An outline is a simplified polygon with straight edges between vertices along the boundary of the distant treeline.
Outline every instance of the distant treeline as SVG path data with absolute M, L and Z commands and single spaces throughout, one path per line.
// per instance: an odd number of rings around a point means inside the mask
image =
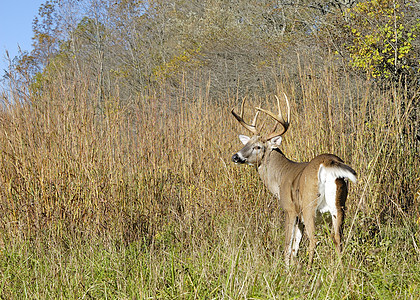
M 187 80 L 189 89 L 209 94 L 214 99 L 225 97 L 226 93 L 242 95 L 249 93 L 273 90 L 279 77 L 286 76 L 298 77 L 301 66 L 311 64 L 322 70 L 327 60 L 341 67 L 343 76 L 371 78 L 373 82 L 386 85 L 400 83 L 414 90 L 419 80 L 420 34 L 419 1 L 385 0 L 362 1 L 346 0 L 279 0 L 246 0 L 226 1 L 222 0 L 192 1 L 140 0 L 136 1 L 108 0 L 53 0 L 41 5 L 39 12 L 33 23 L 33 40 L 34 50 L 30 53 L 24 53 L 11 65 L 9 77 L 14 73 L 14 82 L 31 81 L 33 89 L 42 90 L 42 81 L 50 81 L 63 73 L 69 80 L 89 78 L 93 89 L 98 89 L 100 97 L 107 97 L 112 90 L 118 89 L 120 98 L 125 100 L 150 88 L 163 87 L 171 94 Z M 292 82 L 298 83 L 297 77 Z

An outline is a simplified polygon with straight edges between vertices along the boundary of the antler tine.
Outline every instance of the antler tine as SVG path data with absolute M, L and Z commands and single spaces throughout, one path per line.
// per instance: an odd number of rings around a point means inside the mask
M 280 107 L 280 101 L 278 97 L 276 96 L 278 95 L 274 95 L 274 97 L 275 97 L 277 101 L 277 105 L 279 113 L 279 118 L 284 121 L 284 119 L 282 115 L 282 113 Z
M 290 124 L 290 105 L 287 97 L 285 93 L 283 93 L 285 97 L 287 108 L 287 121 L 283 118 L 280 105 L 280 101 L 276 94 L 275 97 L 277 101 L 278 109 L 278 115 L 266 110 L 259 107 L 255 108 L 259 111 L 261 111 L 265 113 L 271 117 L 276 121 L 277 121 L 274 127 L 272 132 L 268 135 L 266 139 L 268 140 L 274 137 L 283 135 L 287 130 Z M 275 132 L 278 124 L 282 125 L 283 129 L 283 130 L 279 132 Z
M 286 94 L 283 92 L 284 97 L 285 97 L 287 108 L 287 123 L 290 124 L 290 105 Z M 278 102 L 279 112 L 280 110 L 279 100 L 278 97 L 276 97 Z
M 246 98 L 247 97 L 244 97 L 241 106 L 241 110 L 240 115 L 237 115 L 234 110 L 234 107 L 231 111 L 231 112 L 233 115 L 239 122 L 242 126 L 254 134 L 258 136 L 259 132 L 256 127 L 256 122 L 259 112 L 260 111 L 257 111 L 254 117 L 252 124 L 247 124 L 243 119 L 244 109 Z
M 256 123 L 259 113 L 259 111 L 256 111 L 256 113 L 254 117 L 253 121 L 251 125 L 256 128 Z
M 246 97 L 244 97 L 241 104 L 241 109 L 240 116 L 243 120 L 244 109 L 246 100 Z

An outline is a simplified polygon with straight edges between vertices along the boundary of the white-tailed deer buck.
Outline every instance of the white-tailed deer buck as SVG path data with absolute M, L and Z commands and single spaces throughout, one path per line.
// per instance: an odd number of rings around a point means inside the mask
M 333 226 L 332 237 L 337 251 L 341 253 L 342 226 L 345 210 L 345 203 L 348 191 L 347 184 L 347 178 L 356 183 L 356 172 L 338 157 L 332 154 L 323 154 L 316 157 L 309 162 L 295 162 L 288 159 L 279 148 L 283 135 L 288 129 L 290 122 L 290 106 L 286 96 L 284 94 L 287 106 L 287 121 L 283 118 L 278 97 L 276 96 L 279 111 L 278 115 L 258 107 L 254 118 L 251 124 L 246 123 L 243 118 L 245 99 L 242 101 L 240 116 L 232 108 L 232 113 L 242 126 L 251 132 L 254 136 L 239 135 L 239 139 L 245 146 L 232 157 L 233 162 L 240 164 L 246 163 L 255 166 L 261 178 L 268 190 L 278 198 L 280 205 L 284 210 L 286 215 L 285 230 L 285 262 L 287 267 L 297 254 L 304 228 L 309 239 L 309 266 L 311 266 L 316 245 L 315 230 L 315 220 L 317 212 L 323 213 L 330 212 Z M 264 137 L 260 135 L 261 130 L 257 130 L 256 123 L 259 112 L 263 112 L 276 121 L 273 131 Z M 276 131 L 279 124 L 281 129 Z

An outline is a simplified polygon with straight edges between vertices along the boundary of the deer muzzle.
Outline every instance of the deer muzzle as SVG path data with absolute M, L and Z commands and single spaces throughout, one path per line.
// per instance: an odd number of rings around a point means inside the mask
M 246 159 L 241 156 L 240 154 L 236 153 L 232 156 L 232 160 L 234 163 L 241 164 L 242 164 L 246 162 Z

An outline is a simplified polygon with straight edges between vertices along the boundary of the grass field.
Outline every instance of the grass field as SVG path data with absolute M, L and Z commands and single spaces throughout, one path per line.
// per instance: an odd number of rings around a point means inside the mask
M 117 89 L 102 99 L 88 79 L 76 82 L 46 85 L 38 93 L 12 90 L 13 97 L 21 102 L 4 101 L 0 118 L 0 298 L 5 299 L 299 299 L 321 298 L 348 299 L 417 299 L 420 292 L 419 144 L 415 136 L 415 96 L 397 88 L 384 91 L 368 82 L 359 82 L 340 76 L 339 71 L 328 68 L 321 72 L 308 69 L 302 70 L 297 83 L 287 79 L 278 80 L 278 90 L 259 95 L 249 95 L 250 107 L 260 103 L 271 110 L 275 105 L 271 94 L 285 92 L 289 97 L 292 108 L 292 123 L 282 145 L 285 154 L 293 160 L 304 161 L 324 152 L 335 153 L 358 172 L 358 183 L 350 185 L 344 233 L 344 249 L 341 261 L 335 253 L 328 226 L 320 226 L 318 230 L 319 241 L 312 269 L 307 268 L 307 239 L 303 241 L 298 264 L 287 271 L 283 261 L 283 214 L 274 197 L 266 191 L 252 167 L 233 165 L 230 156 L 241 147 L 237 134 L 244 132 L 230 114 L 230 109 L 241 101 L 233 92 L 216 101 L 207 97 L 205 87 L 186 97 L 187 83 L 180 86 L 176 96 L 159 91 L 149 91 L 125 101 L 120 100 Z

